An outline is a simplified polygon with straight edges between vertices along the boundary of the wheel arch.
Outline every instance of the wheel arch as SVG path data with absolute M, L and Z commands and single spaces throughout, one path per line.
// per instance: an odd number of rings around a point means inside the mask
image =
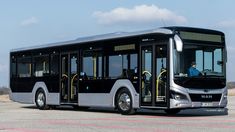
M 115 109 L 116 107 L 116 99 L 117 95 L 120 90 L 125 88 L 128 89 L 131 94 L 131 97 L 133 101 L 132 107 L 135 108 L 139 108 L 139 95 L 136 91 L 133 85 L 130 81 L 131 80 L 125 79 L 119 79 L 121 80 L 117 80 L 114 85 L 111 91 L 111 96 L 113 97 L 112 100 L 112 105 Z
M 37 91 L 41 89 L 44 91 L 46 98 L 46 104 L 48 104 L 48 92 L 49 94 L 46 84 L 43 82 L 36 82 L 33 89 L 32 94 L 33 92 L 33 101 L 35 105 L 37 103 L 35 102 Z

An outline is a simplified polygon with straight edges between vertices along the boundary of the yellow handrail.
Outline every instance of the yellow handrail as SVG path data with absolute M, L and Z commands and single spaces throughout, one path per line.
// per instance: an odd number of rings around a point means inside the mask
M 67 77 L 68 79 L 68 75 L 64 74 L 62 74 L 62 77 Z
M 153 75 L 148 71 L 143 71 L 142 74 L 148 73 L 151 77 Z
M 142 74 L 145 74 L 146 73 L 150 75 L 151 76 L 153 75 L 148 71 L 143 71 Z M 142 90 L 144 87 L 144 81 L 142 79 Z
M 164 72 L 165 74 L 166 70 L 164 68 L 163 70 L 158 76 L 156 82 L 156 98 L 158 95 L 158 87 L 159 79 Z
M 72 93 L 74 92 L 73 89 L 73 84 L 75 77 L 79 74 L 75 74 L 72 78 L 71 80 L 71 84 L 69 85 L 71 85 L 70 90 L 71 88 L 71 96 L 70 94 L 72 100 L 74 98 L 74 94 Z

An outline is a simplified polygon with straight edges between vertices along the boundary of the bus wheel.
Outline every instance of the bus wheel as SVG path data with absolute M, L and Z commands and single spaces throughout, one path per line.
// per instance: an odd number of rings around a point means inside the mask
M 133 103 L 131 95 L 128 89 L 124 88 L 125 89 L 121 89 L 118 93 L 116 99 L 116 104 L 119 112 L 124 115 L 134 114 L 135 112 L 135 110 L 134 110 L 132 105 Z
M 49 108 L 46 104 L 46 98 L 44 90 L 40 89 L 36 92 L 36 96 L 35 100 L 37 108 L 41 109 L 39 110 L 44 110 Z
M 166 109 L 165 112 L 169 115 L 174 115 L 180 112 L 182 110 L 178 109 Z

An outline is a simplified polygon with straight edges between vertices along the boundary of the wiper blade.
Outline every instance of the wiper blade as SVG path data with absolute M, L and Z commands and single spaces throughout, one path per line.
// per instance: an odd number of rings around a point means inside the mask
M 202 76 L 207 77 L 217 77 L 221 78 L 225 76 L 221 75 L 211 75 L 205 74 Z

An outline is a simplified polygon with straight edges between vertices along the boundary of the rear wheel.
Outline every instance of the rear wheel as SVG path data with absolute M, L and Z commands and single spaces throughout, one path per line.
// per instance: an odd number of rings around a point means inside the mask
M 121 89 L 118 93 L 116 97 L 116 104 L 119 112 L 124 115 L 134 114 L 135 113 L 135 109 L 133 109 L 133 102 L 130 91 L 128 89 L 124 88 L 125 89 Z
M 39 110 L 44 110 L 49 108 L 46 104 L 46 98 L 44 90 L 40 89 L 39 89 L 36 94 L 35 100 L 37 108 L 41 109 Z

